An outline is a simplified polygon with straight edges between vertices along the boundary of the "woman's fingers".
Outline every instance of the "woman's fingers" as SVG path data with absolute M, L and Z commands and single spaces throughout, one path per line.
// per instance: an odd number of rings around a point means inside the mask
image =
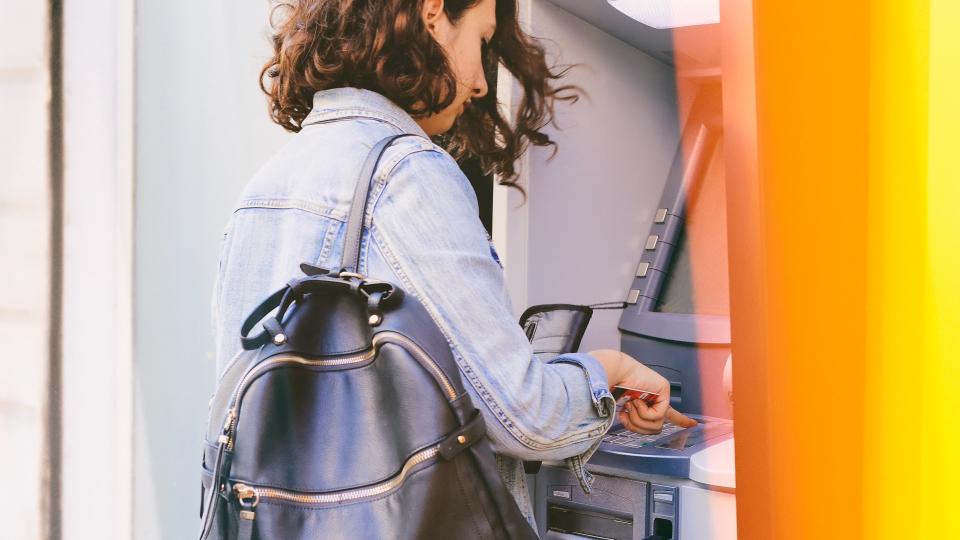
M 641 414 L 636 401 L 628 401 L 624 407 L 624 414 L 629 422 L 628 428 L 635 432 L 647 434 L 658 433 L 662 431 L 663 421 L 663 414 L 658 418 L 648 412 Z M 646 404 L 640 406 L 646 407 Z
M 680 427 L 687 428 L 696 426 L 698 422 L 686 416 L 672 408 L 668 408 L 665 420 Z
M 631 419 L 629 413 L 623 412 L 620 419 L 624 427 L 629 431 L 644 435 L 653 434 L 657 434 L 662 432 L 662 426 L 654 422 L 641 420 L 639 424 L 635 423 Z
M 621 422 L 628 430 L 644 434 L 651 434 L 661 432 L 665 421 L 682 428 L 696 427 L 697 421 L 690 418 L 670 407 L 664 401 L 651 406 L 639 400 L 633 400 L 626 403 L 620 416 Z
M 651 405 L 639 399 L 635 399 L 628 403 L 632 409 L 636 410 L 638 415 L 641 419 L 655 422 L 658 421 L 662 422 L 666 416 L 669 409 L 668 401 L 664 400 Z

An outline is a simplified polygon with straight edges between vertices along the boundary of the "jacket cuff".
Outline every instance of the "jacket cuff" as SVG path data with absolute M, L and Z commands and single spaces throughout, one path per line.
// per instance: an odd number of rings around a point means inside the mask
M 611 412 L 615 410 L 615 401 L 609 389 L 606 372 L 600 363 L 591 355 L 587 353 L 566 353 L 550 359 L 547 364 L 566 363 L 577 365 L 584 371 L 593 403 L 598 415 L 602 418 L 611 417 Z

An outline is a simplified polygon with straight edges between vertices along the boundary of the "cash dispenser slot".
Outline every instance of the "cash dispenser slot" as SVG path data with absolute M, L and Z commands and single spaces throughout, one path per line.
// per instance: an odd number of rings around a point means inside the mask
M 535 485 L 536 501 L 535 515 L 541 538 L 547 540 L 597 539 L 630 540 L 639 540 L 647 534 L 648 522 L 647 516 L 649 483 L 595 473 L 590 494 L 581 490 L 578 478 L 567 468 L 545 465 L 537 476 Z
M 557 504 L 549 504 L 547 510 L 547 530 L 546 539 L 569 538 L 568 534 L 578 538 L 613 540 L 633 539 L 633 521 L 631 517 L 610 513 Z

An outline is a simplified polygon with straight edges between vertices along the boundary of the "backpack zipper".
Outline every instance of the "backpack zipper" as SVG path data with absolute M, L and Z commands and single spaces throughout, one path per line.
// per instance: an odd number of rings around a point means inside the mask
M 363 353 L 324 359 L 312 360 L 290 355 L 285 355 L 273 357 L 259 364 L 244 375 L 241 379 L 231 399 L 232 406 L 228 413 L 227 422 L 228 450 L 233 450 L 237 423 L 239 414 L 239 404 L 242 396 L 256 376 L 281 364 L 299 364 L 309 366 L 341 366 L 368 361 L 375 356 L 375 348 L 371 348 Z
M 390 331 L 383 331 L 374 336 L 374 341 L 375 347 L 379 342 L 398 343 L 409 352 L 423 365 L 428 368 L 435 377 L 440 382 L 444 392 L 449 401 L 453 401 L 457 399 L 457 393 L 452 383 L 437 363 L 418 345 L 413 341 L 405 336 L 396 332 Z
M 310 366 L 341 366 L 365 362 L 375 357 L 378 346 L 381 342 L 398 344 L 410 353 L 425 367 L 429 370 L 440 383 L 448 400 L 453 402 L 457 397 L 457 392 L 450 380 L 436 362 L 418 345 L 413 341 L 400 333 L 389 331 L 384 331 L 376 334 L 373 338 L 373 347 L 365 352 L 358 354 L 314 360 L 310 360 L 300 357 L 288 355 L 276 356 L 261 363 L 246 373 L 241 379 L 231 399 L 232 406 L 228 412 L 226 423 L 227 449 L 232 451 L 234 447 L 236 428 L 239 415 L 239 406 L 243 395 L 256 376 L 281 364 L 298 364 Z
M 240 501 L 250 499 L 254 502 L 248 504 L 251 508 L 262 500 L 276 500 L 301 504 L 339 504 L 384 494 L 398 488 L 406 479 L 412 469 L 416 466 L 439 455 L 439 444 L 420 451 L 409 458 L 404 464 L 400 472 L 390 479 L 366 487 L 323 493 L 307 493 L 275 488 L 258 487 L 240 483 L 234 485 L 234 491 Z

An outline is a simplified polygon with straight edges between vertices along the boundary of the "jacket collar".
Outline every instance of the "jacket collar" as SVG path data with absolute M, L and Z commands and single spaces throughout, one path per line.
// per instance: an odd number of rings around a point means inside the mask
M 314 94 L 312 110 L 304 120 L 302 125 L 353 117 L 364 117 L 377 119 L 388 123 L 405 133 L 415 134 L 425 137 L 429 137 L 409 114 L 387 98 L 380 94 L 369 90 L 349 87 L 344 87 L 318 91 Z

